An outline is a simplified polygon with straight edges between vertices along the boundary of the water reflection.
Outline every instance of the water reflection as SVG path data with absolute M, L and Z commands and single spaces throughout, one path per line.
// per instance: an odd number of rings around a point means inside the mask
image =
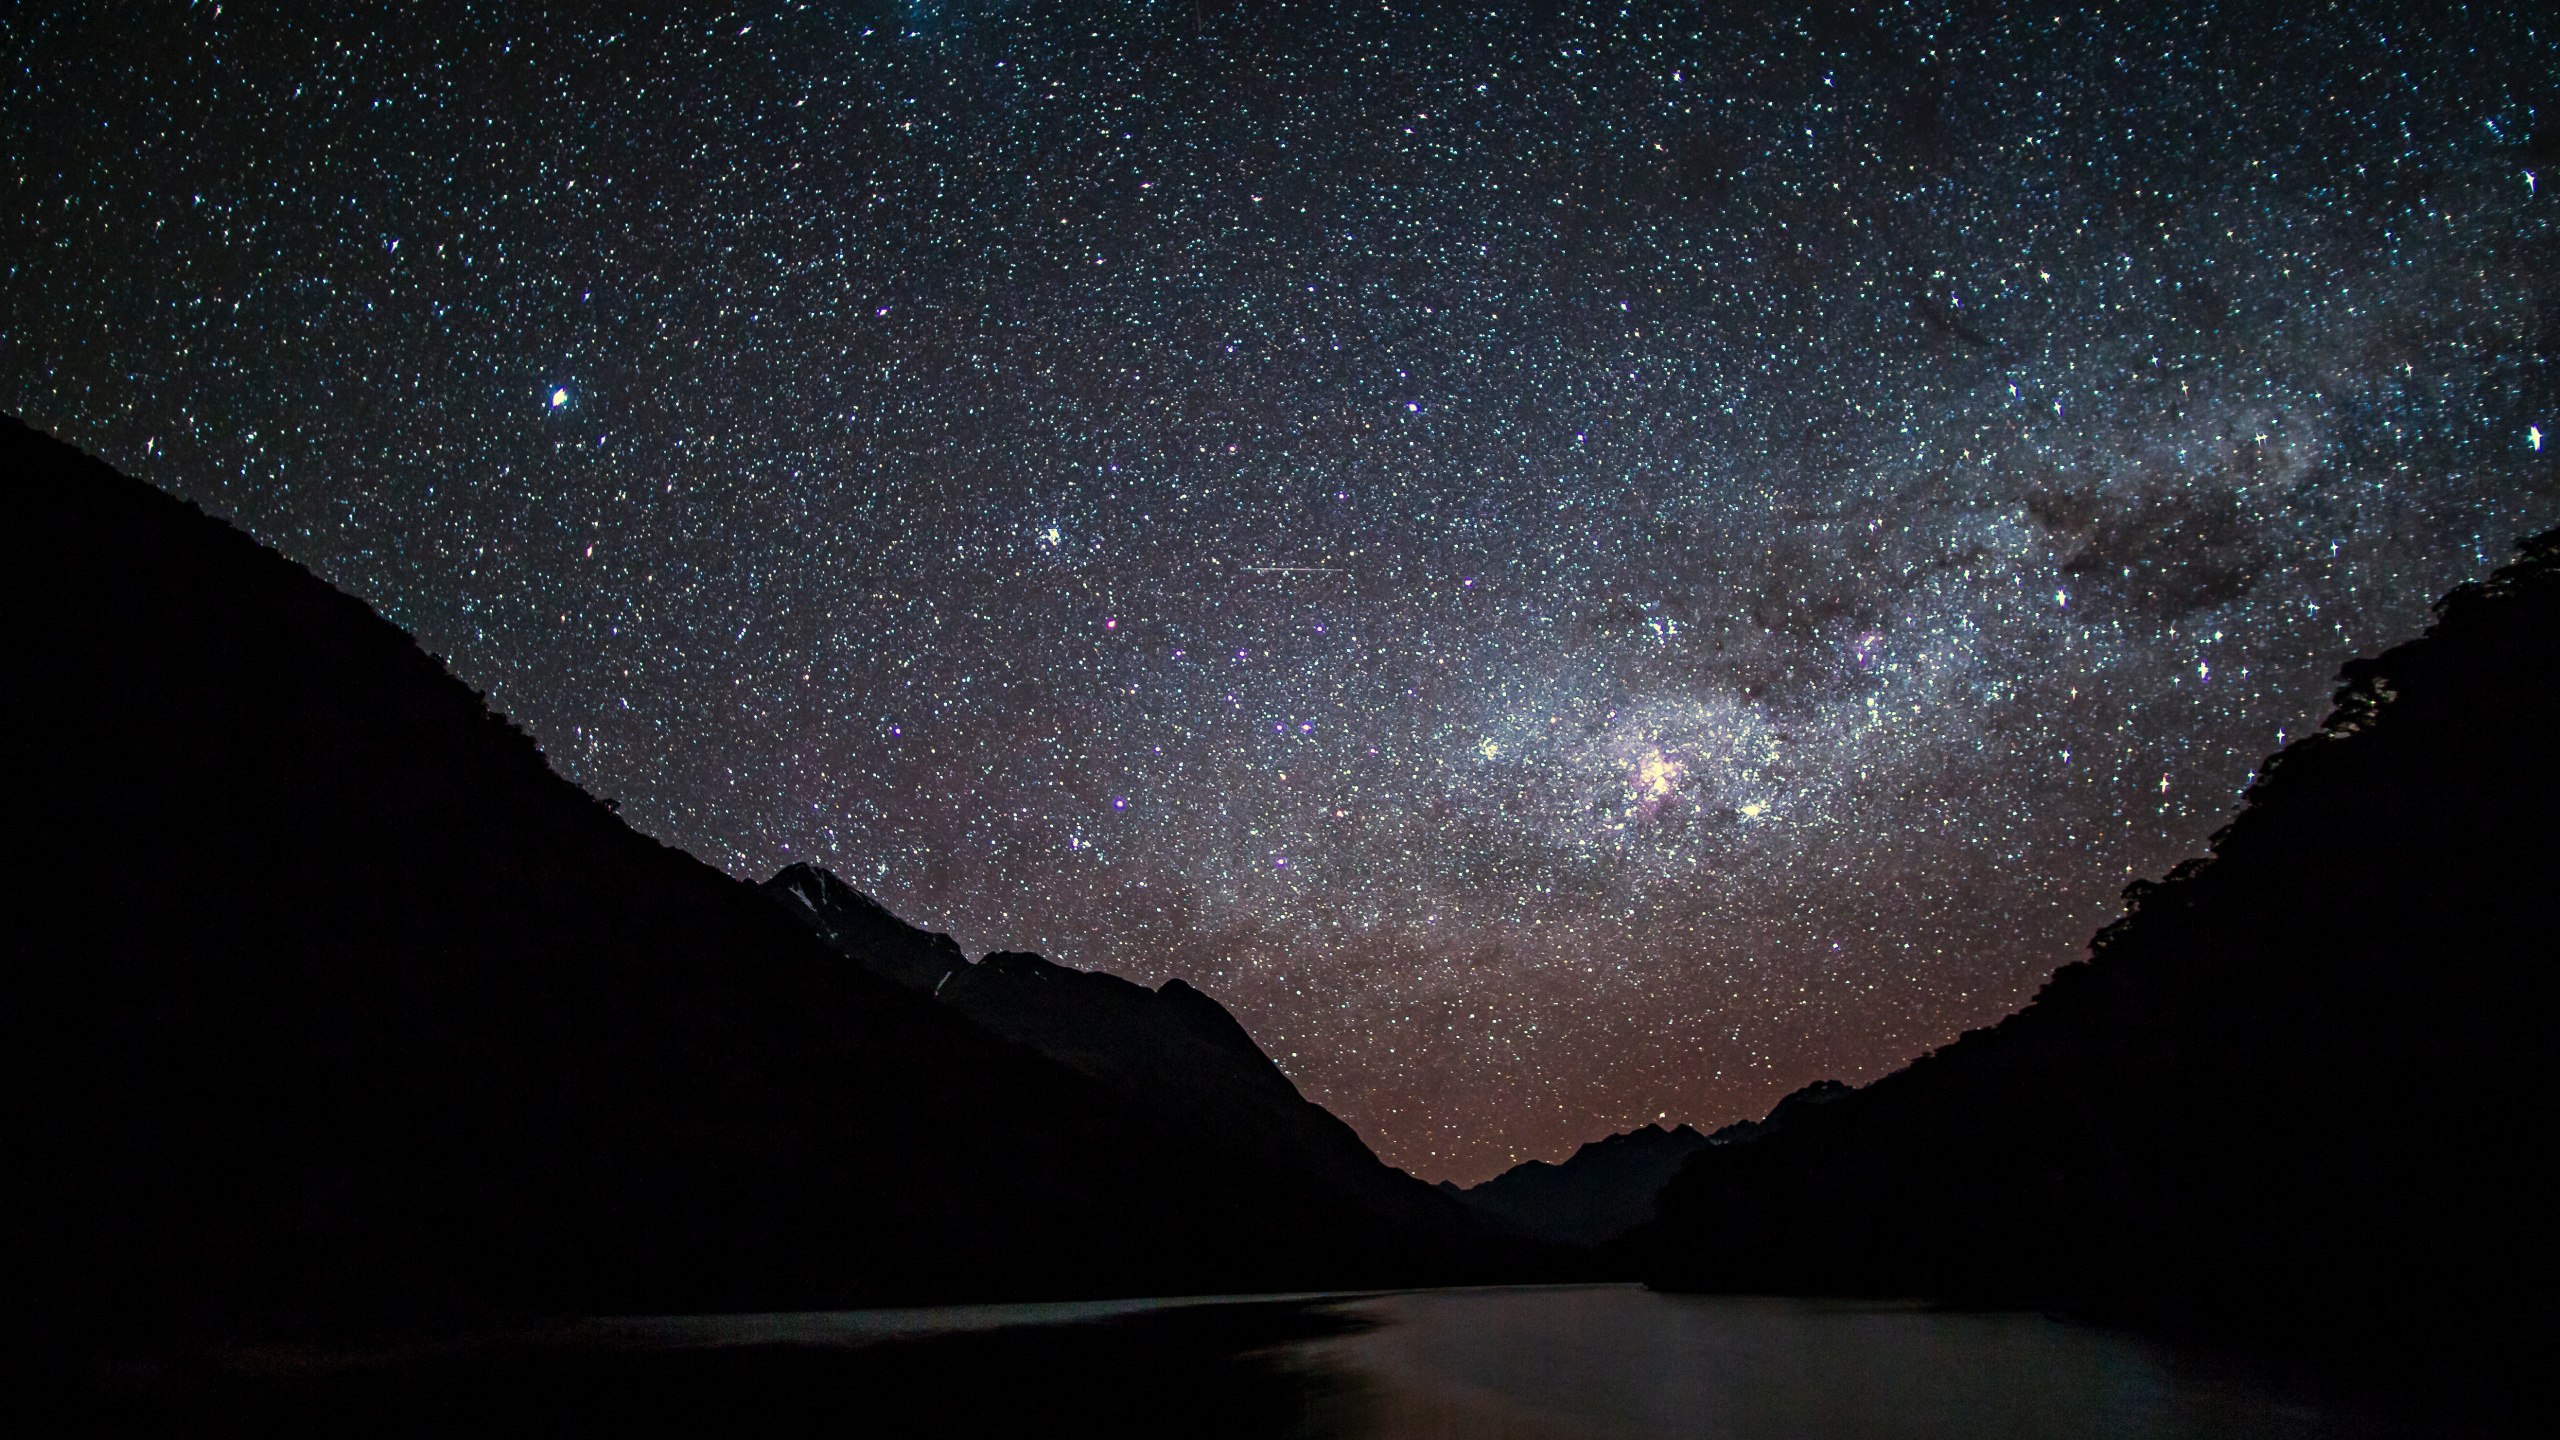
M 1437 1292 L 1378 1298 L 1341 1307 L 1374 1322 L 1374 1329 L 1290 1346 L 1289 1362 L 1333 1377 L 1331 1398 L 1312 1407 L 1305 1434 L 1387 1440 L 1623 1440 L 1788 1437 L 2321 1437 L 2390 1434 L 2378 1421 L 2277 1390 L 2265 1376 L 2116 1333 L 2032 1315 L 1941 1312 L 1919 1306 L 1670 1295 L 1614 1286 Z
M 1270 1312 L 1320 1303 L 1326 1308 L 1385 1292 L 1300 1292 L 1283 1294 L 1178 1296 L 1077 1301 L 992 1303 L 857 1310 L 615 1317 L 580 1322 L 573 1337 L 587 1342 L 655 1349 L 756 1346 L 851 1347 L 881 1342 L 921 1340 L 1000 1330 L 1126 1320 L 1203 1307 Z
M 98 1431 L 161 1435 L 673 1435 L 1183 1436 L 1321 1440 L 1757 1440 L 1761 1437 L 2358 1437 L 2392 1431 L 2251 1372 L 2113 1332 L 2028 1315 L 1947 1313 L 1910 1306 L 1657 1295 L 1630 1285 L 1310 1296 L 1275 1296 L 633 1320 L 337 1352 L 236 1352 L 225 1362 L 109 1377 L 73 1399 Z

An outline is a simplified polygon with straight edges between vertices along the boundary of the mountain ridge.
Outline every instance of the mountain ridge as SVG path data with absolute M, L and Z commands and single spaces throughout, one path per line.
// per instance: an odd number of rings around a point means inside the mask
M 1028 952 L 993 952 L 971 963 L 949 937 L 907 924 L 821 867 L 803 863 L 784 868 L 762 888 L 847 955 L 1003 1037 L 1077 1070 L 1224 1152 L 1288 1164 L 1356 1202 L 1414 1226 L 1469 1234 L 1481 1229 L 1474 1210 L 1453 1204 L 1431 1187 L 1378 1159 L 1349 1125 L 1305 1097 L 1223 1006 L 1177 976 L 1154 990 L 1106 972 L 1078 970 Z
M 2347 666 L 2327 724 L 2270 758 L 2209 853 L 2127 889 L 2127 911 L 2019 1012 L 1740 1142 L 1698 1150 L 1661 1192 L 1659 1218 L 1617 1241 L 1613 1255 L 1665 1289 L 1933 1295 L 1977 1303 L 2041 1305 L 2188 1328 L 2441 1348 L 2488 1329 L 2548 1327 L 2552 1257 L 2532 1154 L 2548 1147 L 2549 1123 L 2499 1102 L 2548 1087 L 2553 875 L 2560 855 L 2560 531 L 2526 540 L 2515 563 L 2445 596 L 2424 636 Z
M 1465 1236 L 1402 1226 L 1309 1176 L 1212 1147 L 1126 1095 L 853 963 L 753 887 L 638 832 L 551 769 L 535 742 L 382 617 L 225 523 L 8 419 L 0 422 L 0 483 L 11 507 L 0 656 L 29 698 L 11 801 L 29 845 L 18 864 L 12 1037 L 26 1131 L 13 1151 L 20 1222 L 35 1237 L 16 1313 L 37 1350 L 155 1329 L 317 1324 L 359 1313 L 676 1311 L 1403 1284 L 1494 1273 Z M 160 857 L 137 892 L 135 855 Z
M 1468 1188 L 1441 1181 L 1441 1191 L 1490 1217 L 1509 1231 L 1558 1244 L 1594 1246 L 1654 1217 L 1654 1196 L 1692 1151 L 1716 1141 L 1684 1123 L 1668 1130 L 1655 1123 L 1581 1144 L 1564 1162 L 1528 1161 Z

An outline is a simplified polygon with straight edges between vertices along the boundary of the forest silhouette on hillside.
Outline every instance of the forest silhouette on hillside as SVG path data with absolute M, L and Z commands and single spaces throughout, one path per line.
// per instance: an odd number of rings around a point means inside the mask
M 2517 561 L 2444 597 L 2425 636 L 2347 666 L 2327 724 L 2268 760 L 2209 854 L 2126 890 L 2127 914 L 2095 936 L 2089 959 L 2061 968 L 2026 1009 L 1855 1092 L 1839 1092 L 1747 1143 L 1701 1148 L 1661 1194 L 1657 1221 L 1618 1241 L 1612 1252 L 1660 1287 L 1729 1291 L 1925 1295 L 1978 1303 L 2023 1304 L 2300 1343 L 2463 1344 L 2480 1333 L 2547 1333 L 2552 1303 L 2547 1181 L 2553 968 L 2560 955 L 2560 530 L 2527 540 Z

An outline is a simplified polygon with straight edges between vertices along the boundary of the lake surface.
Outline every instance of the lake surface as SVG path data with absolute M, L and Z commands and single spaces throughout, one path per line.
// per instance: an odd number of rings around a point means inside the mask
M 347 1354 L 260 1352 L 211 1372 L 109 1388 L 90 1397 L 105 1428 L 155 1434 L 492 1435 L 1194 1436 L 1350 1440 L 1797 1440 L 1801 1437 L 2358 1437 L 2421 1433 L 2237 1361 L 2034 1314 L 1950 1312 L 1917 1305 L 1658 1295 L 1630 1284 L 1288 1296 L 1240 1296 L 598 1321 L 532 1335 Z
M 631 1341 L 680 1348 L 861 1346 L 1023 1378 L 1048 1374 L 1023 1417 L 988 1416 L 991 1430 L 1074 1425 L 1071 1411 L 1091 1404 L 1094 1429 L 1187 1429 L 1364 1440 L 1738 1440 L 1888 1437 L 2337 1437 L 2397 1434 L 2396 1426 L 2282 1385 L 2269 1373 L 2124 1333 L 2030 1314 L 1949 1311 L 1916 1304 L 1665 1295 L 1628 1284 L 1300 1296 L 1239 1296 L 605 1322 Z M 1198 1396 L 1162 1404 L 1169 1370 L 1214 1376 Z M 1075 1355 L 1065 1381 L 1025 1354 Z
M 2334 1436 L 2394 1434 L 2390 1426 L 2279 1388 L 2270 1377 L 2116 1332 L 2027 1314 L 1950 1312 L 1916 1305 L 1665 1295 L 1628 1285 L 1419 1293 L 1369 1299 L 1345 1307 L 1376 1322 L 1374 1330 L 1294 1345 L 1291 1360 L 1340 1377 L 1341 1399 L 1311 1417 L 1316 1434 L 1485 1440 L 1624 1440 L 1787 1437 Z

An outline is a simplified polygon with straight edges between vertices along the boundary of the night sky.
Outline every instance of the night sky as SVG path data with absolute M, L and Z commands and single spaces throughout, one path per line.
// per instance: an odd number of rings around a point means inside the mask
M 810 859 L 964 945 L 1203 985 L 1392 1164 L 1464 1182 L 1656 1117 L 1720 1125 L 1821 1076 L 1863 1080 L 2014 1008 L 2119 910 L 2120 887 L 2202 848 L 2265 753 L 2317 723 L 2338 664 L 2415 632 L 2430 600 L 2560 517 L 2558 35 L 2497 4 L 2421 22 L 2394 5 L 1841 8 L 1176 4 L 724 7 L 673 23 L 541 18 L 525 5 L 366 7 L 362 23 L 277 23 L 259 5 L 18 6 L 0 21 L 0 405 L 233 520 L 409 628 L 637 827 L 750 879 Z

